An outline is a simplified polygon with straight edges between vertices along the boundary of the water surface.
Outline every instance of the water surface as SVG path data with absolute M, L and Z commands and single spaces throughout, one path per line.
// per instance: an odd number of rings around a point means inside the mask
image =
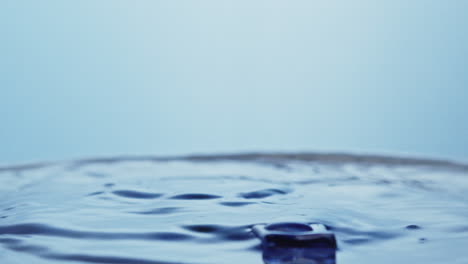
M 242 155 L 208 156 L 177 158 L 159 158 L 147 157 L 99 159 L 38 165 L 12 167 L 0 169 L 0 263 L 131 263 L 154 264 L 187 263 L 262 263 L 262 252 L 258 239 L 251 233 L 251 227 L 256 224 L 288 221 L 309 223 L 318 222 L 326 224 L 336 235 L 339 248 L 335 259 L 338 264 L 404 263 L 468 263 L 466 248 L 468 241 L 468 166 L 451 162 L 368 156 L 308 154 L 285 155 L 246 154 Z

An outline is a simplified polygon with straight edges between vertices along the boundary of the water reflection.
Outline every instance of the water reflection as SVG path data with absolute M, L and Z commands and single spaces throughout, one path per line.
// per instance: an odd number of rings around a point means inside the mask
M 335 249 L 323 249 L 304 247 L 287 247 L 283 246 L 279 247 L 275 246 L 263 246 L 263 260 L 265 264 L 336 264 Z
M 253 232 L 262 241 L 263 257 L 264 264 L 332 264 L 336 263 L 335 258 L 335 253 L 337 246 L 334 234 L 327 230 L 326 226 L 321 224 L 310 224 L 288 222 L 284 223 L 277 223 L 266 225 L 257 225 L 253 227 Z

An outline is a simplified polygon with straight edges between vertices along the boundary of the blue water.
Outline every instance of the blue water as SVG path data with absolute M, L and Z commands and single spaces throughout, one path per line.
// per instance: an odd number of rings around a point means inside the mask
M 289 155 L 245 155 L 174 158 L 113 158 L 12 167 L 0 169 L 0 262 L 5 264 L 22 263 L 131 263 L 152 264 L 185 263 L 260 263 L 280 251 L 267 251 L 260 246 L 260 240 L 250 231 L 253 225 L 281 222 L 323 223 L 335 234 L 339 248 L 336 254 L 336 263 L 343 264 L 389 263 L 412 264 L 468 263 L 466 248 L 468 244 L 468 166 L 450 162 L 367 156 L 303 154 Z M 276 263 L 333 263 L 324 261 L 306 262 L 302 257 L 303 251 L 291 251 L 296 259 Z

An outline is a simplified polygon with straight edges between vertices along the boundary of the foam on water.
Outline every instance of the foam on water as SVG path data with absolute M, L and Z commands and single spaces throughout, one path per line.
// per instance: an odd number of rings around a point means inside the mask
M 426 263 L 468 263 L 466 248 L 468 241 L 468 166 L 449 162 L 366 156 L 305 154 L 289 155 L 251 155 L 239 155 L 164 159 L 151 157 L 102 159 L 60 163 L 38 166 L 22 166 L 0 169 L 0 263 L 137 263 L 148 264 L 183 263 L 262 263 L 262 251 L 258 240 L 250 230 L 256 224 L 283 222 L 324 223 L 336 236 L 339 248 L 335 261 L 340 264 L 353 263 Z

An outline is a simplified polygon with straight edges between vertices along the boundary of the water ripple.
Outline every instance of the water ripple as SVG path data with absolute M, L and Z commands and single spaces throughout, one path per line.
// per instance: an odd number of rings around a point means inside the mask
M 18 166 L 0 169 L 0 264 L 35 263 L 48 264 L 68 262 L 86 263 L 149 264 L 212 263 L 234 264 L 241 263 L 263 263 L 260 242 L 253 234 L 251 228 L 255 224 L 280 222 L 325 223 L 330 231 L 335 233 L 339 248 L 339 264 L 361 263 L 404 264 L 422 263 L 429 264 L 447 263 L 464 264 L 466 254 L 464 245 L 468 244 L 468 200 L 466 196 L 468 189 L 467 165 L 450 162 L 410 159 L 344 155 L 296 154 L 234 155 L 177 158 L 121 158 L 99 159 L 70 163 L 36 166 Z
M 194 193 L 192 194 L 183 194 L 170 197 L 170 199 L 183 200 L 203 200 L 216 199 L 221 198 L 221 196 L 208 194 L 202 194 Z
M 117 190 L 112 192 L 115 195 L 127 198 L 144 199 L 153 199 L 161 197 L 164 194 L 156 193 L 152 193 L 144 192 L 129 190 Z
M 95 239 L 104 240 L 129 239 L 154 240 L 177 241 L 194 239 L 192 236 L 185 234 L 170 232 L 158 232 L 136 233 L 127 233 L 111 232 L 113 233 L 100 232 L 78 231 L 54 227 L 42 224 L 32 223 L 27 224 L 22 224 L 6 226 L 0 226 L 0 235 L 35 235 L 46 236 L 61 237 L 79 239 Z

